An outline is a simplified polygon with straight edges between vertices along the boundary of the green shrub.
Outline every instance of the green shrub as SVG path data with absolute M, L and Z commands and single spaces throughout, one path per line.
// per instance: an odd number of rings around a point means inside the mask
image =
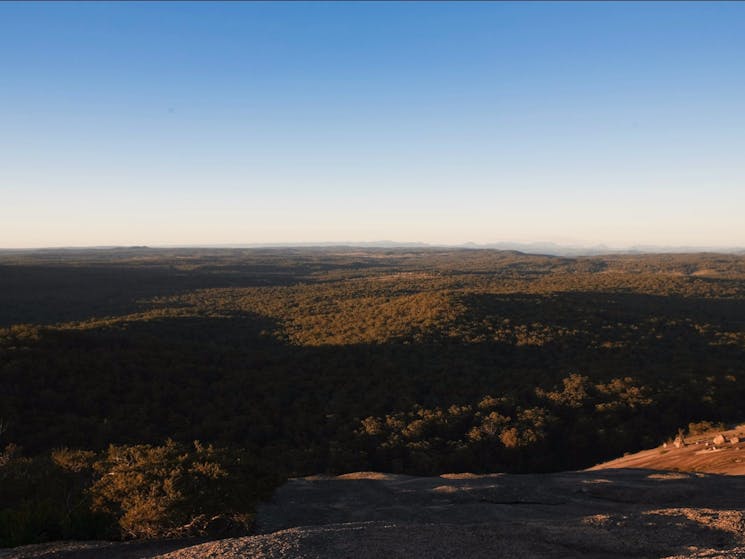
M 163 445 L 110 446 L 102 458 L 93 464 L 97 479 L 90 489 L 94 511 L 110 514 L 116 517 L 123 536 L 137 538 L 169 537 L 202 534 L 220 525 L 220 530 L 235 533 L 248 531 L 252 518 L 251 512 L 258 497 L 255 470 L 244 453 L 217 449 L 195 442 L 190 448 L 170 440 Z
M 218 449 L 198 443 L 183 445 L 170 440 L 161 446 L 143 445 L 111 446 L 104 452 L 61 449 L 33 458 L 22 456 L 16 447 L 10 446 L 0 453 L 0 547 L 64 539 L 150 538 L 209 534 L 215 536 L 244 534 L 248 532 L 257 500 L 267 496 L 282 480 L 275 474 L 264 474 L 251 454 L 242 450 Z
M 9 446 L 0 455 L 0 547 L 12 546 L 61 539 L 87 539 L 113 537 L 117 533 L 110 518 L 91 510 L 90 499 L 86 489 L 90 485 L 88 473 L 64 469 L 49 455 L 30 458 L 22 456 L 16 447 Z

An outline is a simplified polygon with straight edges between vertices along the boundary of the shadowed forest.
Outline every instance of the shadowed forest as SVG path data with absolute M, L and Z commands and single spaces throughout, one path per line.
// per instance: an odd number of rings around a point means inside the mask
M 693 422 L 742 422 L 745 376 L 745 256 L 716 254 L 630 255 L 566 258 L 489 250 L 399 249 L 132 249 L 0 252 L 0 547 L 59 538 L 139 538 L 248 531 L 254 505 L 290 476 L 368 470 L 427 475 L 449 472 L 545 472 L 581 468 L 662 442 Z

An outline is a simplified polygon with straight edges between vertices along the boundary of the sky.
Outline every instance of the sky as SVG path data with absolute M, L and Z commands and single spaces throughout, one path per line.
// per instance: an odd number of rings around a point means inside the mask
M 375 241 L 386 240 L 440 244 L 540 241 L 579 245 L 745 246 L 745 2 L 380 2 L 121 2 L 0 2 L 0 248 L 123 245 L 198 245 Z

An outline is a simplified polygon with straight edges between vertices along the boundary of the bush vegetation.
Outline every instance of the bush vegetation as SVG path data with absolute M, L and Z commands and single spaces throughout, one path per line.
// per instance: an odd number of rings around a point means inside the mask
M 743 420 L 740 403 L 745 395 L 745 257 L 708 254 L 563 258 L 484 250 L 338 250 L 132 250 L 0 254 L 0 445 L 6 449 L 0 456 L 0 546 L 63 538 L 148 537 L 247 529 L 255 503 L 288 476 L 370 469 L 422 474 L 469 470 L 527 472 L 578 468 L 661 442 L 683 425 Z

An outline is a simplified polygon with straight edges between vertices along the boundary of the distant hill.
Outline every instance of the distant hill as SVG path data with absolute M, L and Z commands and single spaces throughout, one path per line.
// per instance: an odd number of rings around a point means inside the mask
M 148 246 L 144 245 L 126 246 L 56 247 L 32 248 L 0 248 L 0 253 L 83 253 L 87 251 L 122 251 L 156 249 L 161 250 L 183 250 L 256 249 L 320 249 L 339 248 L 356 249 L 390 249 L 483 250 L 487 249 L 522 253 L 536 255 L 549 255 L 567 257 L 611 255 L 666 254 L 682 254 L 715 253 L 745 255 L 745 249 L 741 246 L 703 246 L 639 245 L 611 248 L 604 244 L 592 245 L 574 245 L 557 243 L 548 241 L 528 242 L 503 242 L 481 243 L 470 242 L 450 244 L 446 243 L 406 242 L 387 240 L 377 241 L 333 241 L 262 243 L 234 243 Z

